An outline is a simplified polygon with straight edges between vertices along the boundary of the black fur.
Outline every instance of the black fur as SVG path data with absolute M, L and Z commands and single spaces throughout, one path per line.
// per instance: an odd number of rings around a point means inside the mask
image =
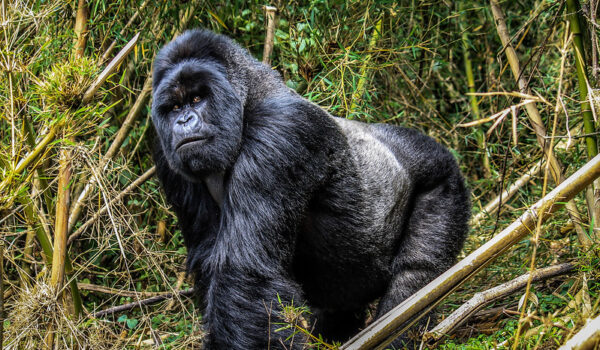
M 196 277 L 196 286 L 202 293 L 208 349 L 300 349 L 306 340 L 300 335 L 291 338 L 291 330 L 276 331 L 284 321 L 281 306 L 308 305 L 313 312 L 317 332 L 330 340 L 345 340 L 363 325 L 367 304 L 381 297 L 376 316 L 382 315 L 452 265 L 464 242 L 470 210 L 469 195 L 455 161 L 449 152 L 430 138 L 410 129 L 380 124 L 367 124 L 336 118 L 286 88 L 278 74 L 256 60 L 227 37 L 203 30 L 194 30 L 185 33 L 163 48 L 154 61 L 152 118 L 160 141 L 155 156 L 159 178 L 180 222 L 188 252 L 188 268 Z

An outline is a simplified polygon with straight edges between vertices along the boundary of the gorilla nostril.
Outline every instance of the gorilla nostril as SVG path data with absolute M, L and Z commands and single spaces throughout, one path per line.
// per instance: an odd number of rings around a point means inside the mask
M 192 119 L 193 115 L 190 113 L 189 113 L 182 116 L 177 120 L 177 124 L 182 125 L 186 124 Z

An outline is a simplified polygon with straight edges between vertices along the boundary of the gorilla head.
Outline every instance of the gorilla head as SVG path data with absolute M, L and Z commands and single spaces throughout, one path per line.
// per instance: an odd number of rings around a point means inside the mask
M 211 174 L 221 172 L 230 167 L 237 156 L 241 144 L 243 107 L 241 99 L 227 79 L 225 68 L 214 57 L 198 55 L 185 55 L 180 42 L 187 40 L 185 35 L 163 47 L 156 59 L 153 85 L 154 95 L 152 107 L 152 118 L 159 137 L 162 149 L 171 168 L 190 181 L 198 181 Z

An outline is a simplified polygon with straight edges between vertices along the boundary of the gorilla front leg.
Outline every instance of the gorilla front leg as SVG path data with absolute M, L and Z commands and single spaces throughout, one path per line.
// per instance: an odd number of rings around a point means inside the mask
M 302 349 L 306 340 L 301 334 L 294 334 L 293 326 L 286 328 L 286 321 L 282 314 L 282 308 L 286 306 L 303 304 L 298 292 L 299 287 L 275 271 L 269 272 L 253 270 L 243 266 L 233 266 L 226 264 L 213 273 L 206 297 L 207 306 L 204 320 L 208 331 L 206 349 L 216 350 L 235 349 Z

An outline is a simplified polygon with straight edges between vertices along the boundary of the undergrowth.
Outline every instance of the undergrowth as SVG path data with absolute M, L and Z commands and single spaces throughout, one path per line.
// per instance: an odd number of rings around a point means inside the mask
M 156 179 L 150 175 L 126 193 L 122 192 L 151 168 L 154 137 L 149 116 L 149 93 L 143 89 L 151 77 L 151 62 L 159 47 L 187 28 L 203 27 L 231 36 L 260 60 L 265 36 L 265 18 L 261 2 L 255 0 L 227 2 L 87 1 L 88 14 L 82 54 L 78 54 L 75 25 L 78 2 L 19 0 L 2 3 L 0 71 L 0 235 L 4 244 L 4 344 L 7 349 L 40 348 L 52 333 L 56 347 L 98 349 L 160 347 L 166 349 L 200 349 L 202 316 L 188 295 L 94 317 L 96 312 L 158 295 L 189 289 L 192 281 L 184 275 L 185 248 L 172 210 L 166 205 Z M 336 115 L 371 122 L 385 122 L 417 128 L 449 147 L 460 163 L 472 192 L 473 215 L 480 213 L 485 204 L 525 174 L 543 155 L 524 107 L 514 107 L 523 101 L 502 47 L 488 2 L 457 2 L 312 0 L 272 3 L 279 9 L 272 63 L 289 87 Z M 441 349 L 512 349 L 520 322 L 518 349 L 556 349 L 600 311 L 598 245 L 584 248 L 568 215 L 562 209 L 542 225 L 534 266 L 543 267 L 563 262 L 576 263 L 576 272 L 534 284 L 522 318 L 519 306 L 524 290 L 486 306 L 434 347 Z M 563 1 L 501 2 L 512 39 L 536 105 L 568 177 L 589 159 L 584 142 L 576 72 Z M 450 314 L 475 293 L 499 285 L 529 271 L 534 244 L 530 236 L 514 246 L 443 301 L 432 324 Z M 72 267 L 58 292 L 49 285 L 52 243 L 56 233 L 59 154 L 69 152 L 70 234 L 77 233 L 67 248 Z M 543 196 L 544 169 L 528 180 L 499 211 L 485 216 L 473 226 L 461 258 L 488 241 Z M 590 98 L 596 103 L 598 76 L 596 23 L 590 22 L 598 0 L 582 1 Z M 284 306 L 285 321 L 280 327 L 308 335 L 314 349 L 334 349 L 340 344 L 329 344 L 312 332 L 307 305 Z M 109 62 L 138 32 L 141 38 L 88 103 L 81 99 Z M 583 230 L 594 236 L 583 193 L 574 200 L 583 218 Z M 464 61 L 471 60 L 478 112 L 474 110 Z M 73 317 L 72 281 L 82 297 L 83 316 Z M 504 112 L 504 117 L 470 126 L 464 124 Z M 82 214 L 72 213 L 78 204 Z

